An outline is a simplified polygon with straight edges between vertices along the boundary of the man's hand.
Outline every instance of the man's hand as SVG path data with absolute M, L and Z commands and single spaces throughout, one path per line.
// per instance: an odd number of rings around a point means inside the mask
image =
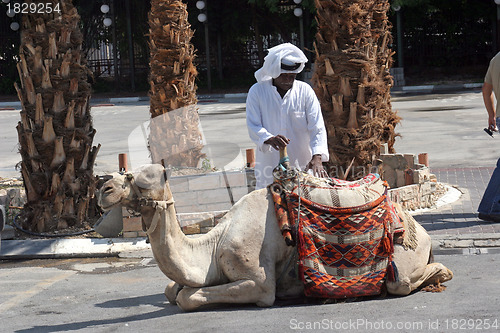
M 311 160 L 306 167 L 306 171 L 310 169 L 313 171 L 313 175 L 317 176 L 318 177 L 324 178 L 328 177 L 328 175 L 326 171 L 325 171 L 322 163 L 322 159 L 321 155 L 314 155 Z
M 488 117 L 488 128 L 493 131 L 497 131 L 500 130 L 500 129 L 497 129 L 496 122 L 496 120 L 495 115 L 493 115 Z
M 273 137 L 271 137 L 263 143 L 271 145 L 274 149 L 278 150 L 287 146 L 290 141 L 289 139 L 282 135 L 278 135 Z

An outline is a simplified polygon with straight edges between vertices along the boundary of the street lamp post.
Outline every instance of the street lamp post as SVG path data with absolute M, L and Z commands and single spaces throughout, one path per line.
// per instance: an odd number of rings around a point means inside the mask
M 202 23 L 204 24 L 205 36 L 206 61 L 207 71 L 207 87 L 209 92 L 211 92 L 211 75 L 210 64 L 209 37 L 208 22 L 208 18 L 206 12 L 206 0 L 201 0 L 196 2 L 196 6 L 201 12 L 198 16 L 198 20 Z
M 112 23 L 114 23 L 115 14 L 114 7 L 114 0 L 110 0 L 110 5 L 104 4 L 99 8 L 104 15 L 109 13 L 110 17 L 104 17 L 103 24 L 107 27 L 112 26 L 112 36 L 113 66 L 114 88 L 117 92 L 118 88 L 118 63 L 117 46 L 116 29 L 116 25 Z
M 303 0 L 293 0 L 296 5 L 297 5 L 295 9 L 294 10 L 294 15 L 299 18 L 299 41 L 301 50 L 304 50 L 304 37 L 303 18 L 303 10 L 300 5 L 302 1 Z
M 402 6 L 398 5 L 393 5 L 392 7 L 396 14 L 397 37 L 397 45 L 398 53 L 397 51 L 398 57 L 398 67 L 404 67 L 403 58 L 402 36 L 401 11 L 400 13 L 401 7 Z M 494 0 L 496 1 L 500 1 L 500 0 Z

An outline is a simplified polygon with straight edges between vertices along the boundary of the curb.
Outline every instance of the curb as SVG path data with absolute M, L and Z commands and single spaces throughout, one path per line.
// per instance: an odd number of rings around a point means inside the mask
M 483 87 L 483 83 L 466 83 L 462 84 L 458 84 L 438 85 L 426 85 L 414 86 L 392 87 L 391 92 L 407 94 L 416 93 L 437 93 L 457 91 L 465 90 L 478 89 Z
M 139 238 L 132 240 L 127 240 L 119 238 L 86 238 L 84 239 L 44 239 L 22 240 L 3 240 L 1 244 L 0 259 L 26 259 L 58 258 L 97 257 L 103 257 L 118 256 L 122 253 L 136 251 L 150 250 L 150 244 L 147 244 L 145 238 Z
M 500 247 L 500 234 L 496 233 L 479 233 L 475 234 L 451 235 L 431 235 L 432 242 L 432 246 L 433 250 L 460 249 L 485 248 L 491 248 Z

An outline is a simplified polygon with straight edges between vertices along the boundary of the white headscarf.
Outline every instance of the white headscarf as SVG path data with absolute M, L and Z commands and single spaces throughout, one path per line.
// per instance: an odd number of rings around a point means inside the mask
M 277 77 L 282 73 L 299 73 L 305 68 L 305 64 L 308 60 L 304 53 L 298 48 L 292 44 L 288 43 L 284 43 L 269 49 L 268 54 L 264 59 L 263 67 L 256 71 L 254 75 L 258 82 L 270 80 Z M 281 68 L 282 63 L 286 65 L 294 65 L 300 63 L 300 66 L 294 70 L 286 70 Z

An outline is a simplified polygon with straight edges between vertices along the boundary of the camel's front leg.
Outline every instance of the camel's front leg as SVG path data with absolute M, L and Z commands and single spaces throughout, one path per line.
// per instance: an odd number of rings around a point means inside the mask
M 179 292 L 183 287 L 184 286 L 180 285 L 174 281 L 171 281 L 167 286 L 164 293 L 170 304 L 175 305 L 176 305 L 176 299 Z
M 216 286 L 197 288 L 184 287 L 177 296 L 176 301 L 179 307 L 186 311 L 192 311 L 203 305 L 223 303 L 254 303 L 259 306 L 264 307 L 272 306 L 275 299 L 275 283 L 267 283 L 259 284 L 253 280 L 240 280 L 230 283 Z

